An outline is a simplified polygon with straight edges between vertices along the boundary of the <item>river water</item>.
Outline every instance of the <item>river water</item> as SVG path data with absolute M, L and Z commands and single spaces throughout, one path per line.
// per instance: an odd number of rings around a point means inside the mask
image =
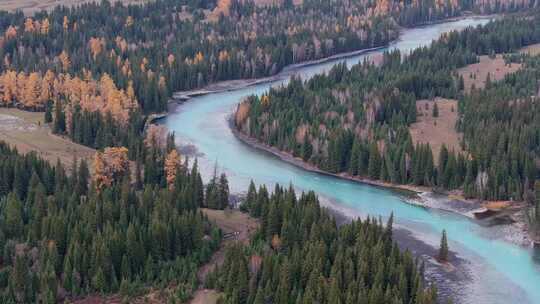
M 521 247 L 496 237 L 490 229 L 469 218 L 448 212 L 420 207 L 405 203 L 405 198 L 389 190 L 306 171 L 284 162 L 272 155 L 247 146 L 235 138 L 228 125 L 227 120 L 241 99 L 249 94 L 262 94 L 270 87 L 286 83 L 292 71 L 281 74 L 280 79 L 271 82 L 245 88 L 196 97 L 178 107 L 172 107 L 171 114 L 160 122 L 176 133 L 178 142 L 182 145 L 190 145 L 196 149 L 203 176 L 206 180 L 210 177 L 217 162 L 219 172 L 227 172 L 232 192 L 245 192 L 251 179 L 257 184 L 266 184 L 272 187 L 276 182 L 286 186 L 291 183 L 297 188 L 303 190 L 313 189 L 324 201 L 331 202 L 332 206 L 352 216 L 372 215 L 386 217 L 394 211 L 396 225 L 410 231 L 414 237 L 438 249 L 442 229 L 447 229 L 450 249 L 463 259 L 471 279 L 461 287 L 459 301 L 465 303 L 540 303 L 540 267 L 531 249 Z M 417 47 L 427 45 L 445 32 L 486 23 L 488 19 L 469 18 L 402 31 L 401 39 L 385 49 L 399 49 L 406 52 Z M 384 50 L 379 50 L 343 59 L 339 59 L 298 69 L 293 72 L 305 78 L 326 71 L 336 63 L 345 61 L 349 66 Z

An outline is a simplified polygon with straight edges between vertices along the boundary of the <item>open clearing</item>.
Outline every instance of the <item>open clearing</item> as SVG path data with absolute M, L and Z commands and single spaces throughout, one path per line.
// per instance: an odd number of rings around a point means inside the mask
M 201 211 L 207 216 L 210 221 L 214 223 L 225 233 L 231 233 L 238 232 L 238 235 L 236 236 L 236 240 L 244 242 L 248 242 L 250 236 L 259 226 L 258 222 L 247 214 L 242 212 L 238 210 L 217 210 L 202 208 Z
M 414 143 L 429 143 L 432 149 L 435 163 L 437 163 L 440 150 L 444 143 L 449 150 L 453 150 L 457 152 L 462 152 L 460 145 L 461 135 L 455 129 L 455 125 L 458 118 L 457 107 L 457 101 L 449 99 L 435 98 L 435 100 L 419 100 L 416 102 L 417 110 L 417 122 L 413 123 L 409 128 L 412 139 Z M 433 107 L 436 102 L 439 112 L 439 117 L 433 117 L 432 113 Z
M 26 153 L 34 151 L 40 156 L 54 164 L 59 159 L 66 166 L 70 169 L 74 156 L 80 159 L 85 157 L 88 161 L 94 155 L 95 150 L 72 142 L 59 136 L 53 135 L 48 127 L 43 124 L 43 113 L 27 112 L 11 108 L 0 108 L 0 141 L 4 141 L 17 148 L 19 152 Z
M 70 6 L 74 6 L 86 3 L 96 2 L 100 2 L 102 0 L 0 0 L 0 10 L 11 11 L 22 10 L 25 15 L 31 15 L 42 10 L 50 10 L 59 5 Z M 109 2 L 122 2 L 126 4 L 136 4 L 144 2 L 148 0 L 112 0 Z
M 464 87 L 466 92 L 469 92 L 473 86 L 478 89 L 484 88 L 489 73 L 491 82 L 503 79 L 505 75 L 515 72 L 521 68 L 521 64 L 517 63 L 506 64 L 502 55 L 498 54 L 495 58 L 491 58 L 488 56 L 479 56 L 479 63 L 472 64 L 457 70 L 458 74 L 462 76 L 464 80 Z

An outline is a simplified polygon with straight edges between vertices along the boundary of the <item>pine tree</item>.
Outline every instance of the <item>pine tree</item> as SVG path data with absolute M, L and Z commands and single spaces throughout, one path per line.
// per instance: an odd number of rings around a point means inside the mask
M 220 177 L 217 192 L 218 190 L 218 209 L 224 209 L 228 207 L 229 205 L 229 187 L 227 178 L 225 174 L 223 172 Z
M 11 273 L 9 281 L 10 287 L 15 299 L 19 303 L 30 303 L 31 293 L 33 292 L 32 288 L 31 279 L 29 271 L 28 260 L 26 256 L 22 255 L 16 255 L 14 264 L 13 269 Z
M 370 148 L 369 154 L 368 173 L 369 177 L 373 179 L 377 179 L 380 177 L 381 159 L 377 146 L 374 142 Z
M 438 257 L 438 259 L 442 262 L 446 262 L 448 261 L 449 253 L 449 249 L 448 245 L 447 236 L 446 230 L 443 230 L 441 239 L 439 252 Z
M 107 288 L 107 284 L 105 275 L 101 267 L 99 267 L 96 273 L 92 279 L 92 283 L 95 290 L 102 292 L 106 292 Z
M 44 122 L 45 123 L 47 124 L 53 122 L 52 109 L 51 103 L 49 102 L 47 102 L 45 107 Z
M 7 238 L 12 239 L 18 239 L 22 237 L 24 225 L 23 220 L 22 207 L 21 203 L 15 194 L 12 193 L 8 195 L 4 218 L 5 225 L 4 229 Z

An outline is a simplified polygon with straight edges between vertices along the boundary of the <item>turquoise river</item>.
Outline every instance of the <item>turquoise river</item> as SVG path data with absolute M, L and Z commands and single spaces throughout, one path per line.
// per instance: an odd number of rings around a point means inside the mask
M 379 50 L 285 71 L 276 80 L 253 86 L 195 97 L 180 106 L 172 106 L 169 115 L 160 122 L 176 133 L 178 143 L 195 148 L 204 178 L 209 179 L 216 162 L 220 171 L 227 172 L 232 192 L 241 192 L 246 190 L 250 180 L 271 186 L 276 183 L 287 185 L 291 183 L 297 188 L 303 190 L 312 189 L 333 207 L 352 216 L 372 215 L 386 217 L 393 211 L 398 226 L 411 232 L 413 237 L 437 248 L 442 228 L 446 229 L 449 235 L 450 247 L 464 262 L 469 279 L 459 287 L 459 302 L 470 303 L 540 303 L 540 267 L 532 249 L 519 246 L 495 236 L 491 229 L 474 220 L 457 214 L 435 209 L 429 209 L 408 204 L 403 197 L 389 190 L 306 171 L 284 162 L 274 156 L 243 144 L 231 132 L 227 120 L 240 100 L 247 95 L 264 93 L 269 87 L 285 84 L 292 73 L 296 74 L 305 79 L 315 74 L 325 72 L 336 63 L 345 61 L 349 66 L 384 50 Z M 486 23 L 488 19 L 469 18 L 417 28 L 404 30 L 399 40 L 385 49 L 399 49 L 405 52 L 428 44 L 445 32 Z

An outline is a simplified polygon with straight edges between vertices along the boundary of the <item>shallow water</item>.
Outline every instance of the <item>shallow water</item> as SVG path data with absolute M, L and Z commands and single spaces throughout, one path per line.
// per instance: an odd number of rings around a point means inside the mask
M 472 281 L 459 292 L 465 296 L 459 300 L 465 303 L 540 303 L 540 267 L 532 250 L 497 239 L 489 229 L 466 217 L 438 210 L 432 210 L 407 204 L 402 197 L 392 191 L 306 171 L 288 164 L 269 154 L 247 146 L 235 138 L 228 126 L 227 119 L 242 98 L 251 94 L 261 94 L 270 87 L 286 83 L 286 73 L 283 78 L 272 82 L 236 90 L 197 97 L 171 111 L 170 115 L 162 121 L 170 130 L 175 132 L 180 145 L 192 144 L 200 154 L 198 158 L 204 179 L 209 179 L 216 162 L 220 171 L 226 171 L 233 192 L 245 191 L 251 179 L 257 184 L 292 184 L 302 190 L 313 189 L 324 199 L 332 202 L 335 207 L 353 215 L 372 215 L 386 217 L 394 211 L 396 224 L 411 231 L 415 237 L 434 246 L 438 246 L 442 228 L 447 230 L 450 243 L 450 249 L 466 262 Z M 458 21 L 442 23 L 404 31 L 400 40 L 387 48 L 407 51 L 428 44 L 444 32 L 485 23 L 487 19 L 468 18 Z M 379 50 L 373 52 L 301 68 L 295 72 L 304 78 L 326 71 L 336 63 L 345 61 L 349 65 L 362 61 L 365 57 L 384 51 Z

